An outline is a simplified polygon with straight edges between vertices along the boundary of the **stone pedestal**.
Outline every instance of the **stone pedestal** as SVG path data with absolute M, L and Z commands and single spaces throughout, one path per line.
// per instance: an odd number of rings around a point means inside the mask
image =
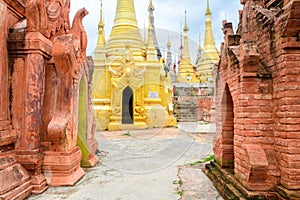
M 44 192 L 47 188 L 47 185 L 46 180 L 43 174 L 41 174 L 42 156 L 40 149 L 35 149 L 37 150 L 26 150 L 20 151 L 22 150 L 16 150 L 16 158 L 26 169 L 30 174 L 31 175 L 32 193 L 37 194 Z
M 44 153 L 44 157 L 42 170 L 44 175 L 45 175 L 48 185 L 53 186 L 71 186 L 73 185 L 84 176 L 84 172 L 80 166 L 80 162 L 82 154 L 81 153 L 80 149 L 77 147 L 75 147 L 69 151 L 65 152 L 57 152 L 45 151 Z

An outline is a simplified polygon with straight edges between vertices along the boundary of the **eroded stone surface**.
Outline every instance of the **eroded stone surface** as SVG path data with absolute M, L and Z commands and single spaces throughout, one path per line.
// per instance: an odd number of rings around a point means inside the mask
M 181 180 L 180 184 L 183 184 L 177 190 L 182 192 L 182 194 L 180 200 L 213 200 L 211 199 L 220 200 L 224 200 L 221 196 L 216 190 L 213 185 L 210 181 L 205 175 L 200 168 L 204 167 L 204 164 L 198 164 L 194 166 L 191 166 L 187 165 L 179 167 L 179 180 Z

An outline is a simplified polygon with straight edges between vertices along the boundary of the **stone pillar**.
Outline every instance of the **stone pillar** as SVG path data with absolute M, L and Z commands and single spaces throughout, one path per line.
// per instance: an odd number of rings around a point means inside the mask
M 77 75 L 80 71 L 81 64 L 76 59 L 72 34 L 57 36 L 53 43 L 52 56 L 56 71 L 57 81 L 57 95 L 55 100 L 56 104 L 54 110 L 52 110 L 53 114 L 52 118 L 47 127 L 47 132 L 49 141 L 51 144 L 44 153 L 43 166 L 43 173 L 45 174 L 48 184 L 52 186 L 73 185 L 84 175 L 84 171 L 80 167 L 80 162 L 82 155 L 82 153 L 76 145 L 78 135 L 76 127 L 76 122 L 75 109 L 77 109 L 77 104 L 74 103 L 77 91 L 75 89 L 74 79 L 77 80 Z
M 0 198 L 1 200 L 16 199 L 16 198 L 23 199 L 31 193 L 31 182 L 30 175 L 15 158 L 15 154 L 14 147 L 17 140 L 17 132 L 12 125 L 11 110 L 10 93 L 9 89 L 11 85 L 10 79 L 9 60 L 9 56 L 7 48 L 7 40 L 8 28 L 18 20 L 17 18 L 11 17 L 12 10 L 6 2 L 0 0 L 0 70 Z
M 16 32 L 11 34 L 10 41 L 10 50 L 17 58 L 14 62 L 15 71 L 14 76 L 15 81 L 13 86 L 15 90 L 13 98 L 13 105 L 23 105 L 20 107 L 13 107 L 13 111 L 15 114 L 14 126 L 19 129 L 18 131 L 19 135 L 16 145 L 16 159 L 31 173 L 33 189 L 32 193 L 41 193 L 47 188 L 45 178 L 41 172 L 42 159 L 41 138 L 40 134 L 42 125 L 42 109 L 44 93 L 44 74 L 46 61 L 50 56 L 50 51 L 53 43 L 50 41 L 39 32 L 27 32 L 24 39 L 22 38 L 22 34 Z M 20 42 L 25 43 L 25 47 L 19 46 Z

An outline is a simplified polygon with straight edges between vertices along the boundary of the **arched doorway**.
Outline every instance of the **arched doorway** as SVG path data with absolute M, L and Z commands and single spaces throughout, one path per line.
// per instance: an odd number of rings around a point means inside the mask
M 222 113 L 223 117 L 222 136 L 222 148 L 223 152 L 222 163 L 222 167 L 229 168 L 233 170 L 234 168 L 234 114 L 233 109 L 234 107 L 232 98 L 228 85 L 226 84 L 224 93 L 222 99 Z
M 133 124 L 134 121 L 133 116 L 133 90 L 128 86 L 123 90 L 122 97 L 122 124 Z

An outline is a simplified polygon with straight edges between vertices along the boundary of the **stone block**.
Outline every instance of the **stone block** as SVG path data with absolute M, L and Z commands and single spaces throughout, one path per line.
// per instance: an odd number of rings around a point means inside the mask
M 30 194 L 32 190 L 30 174 L 18 163 L 14 156 L 14 152 L 8 152 L 4 153 L 0 153 L 0 198 L 5 200 L 12 199 L 20 197 L 20 199 L 24 198 Z
M 78 147 L 74 147 L 73 149 L 67 152 L 54 152 L 48 151 L 44 152 L 44 158 L 43 162 L 42 171 L 46 178 L 47 182 L 48 185 L 53 186 L 65 186 L 63 185 L 69 186 L 73 185 L 81 179 L 84 174 L 84 172 L 81 167 L 80 169 L 81 152 L 79 148 Z

